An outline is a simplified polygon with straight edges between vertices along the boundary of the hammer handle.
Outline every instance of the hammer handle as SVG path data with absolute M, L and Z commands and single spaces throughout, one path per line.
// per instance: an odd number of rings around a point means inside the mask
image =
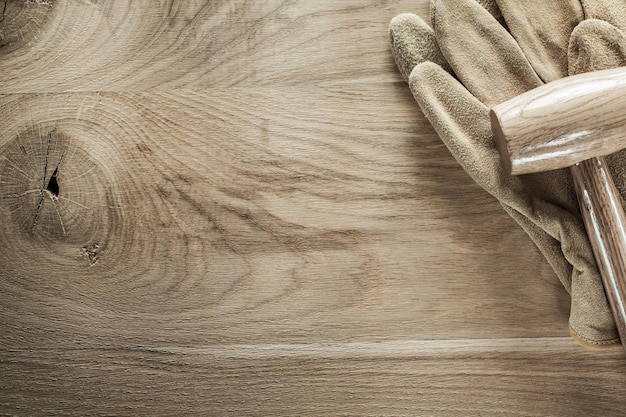
M 610 304 L 623 347 L 626 348 L 626 219 L 621 203 L 621 198 L 612 180 L 607 166 L 603 157 L 596 157 L 577 163 L 570 167 L 583 218 L 601 276 L 607 298 Z

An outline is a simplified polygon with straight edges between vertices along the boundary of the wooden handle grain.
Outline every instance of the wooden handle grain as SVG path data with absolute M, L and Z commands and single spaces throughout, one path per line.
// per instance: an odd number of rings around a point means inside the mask
M 563 168 L 592 157 L 608 155 L 626 147 L 626 67 L 587 73 L 561 79 L 544 85 L 494 107 L 491 111 L 492 130 L 504 165 L 513 175 Z
M 603 157 L 597 157 L 577 163 L 570 168 L 573 178 L 581 210 L 587 231 L 601 275 L 606 295 L 610 304 L 623 347 L 626 348 L 626 219 L 619 194 L 615 187 Z

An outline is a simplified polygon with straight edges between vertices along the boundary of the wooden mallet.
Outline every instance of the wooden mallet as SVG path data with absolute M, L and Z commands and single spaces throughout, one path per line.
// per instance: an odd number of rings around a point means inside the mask
M 626 67 L 577 75 L 546 84 L 514 98 L 493 108 L 490 115 L 493 133 L 504 165 L 514 175 L 544 171 L 570 167 L 583 218 L 622 343 L 626 349 L 626 222 L 620 196 L 610 176 L 604 157 L 626 147 Z

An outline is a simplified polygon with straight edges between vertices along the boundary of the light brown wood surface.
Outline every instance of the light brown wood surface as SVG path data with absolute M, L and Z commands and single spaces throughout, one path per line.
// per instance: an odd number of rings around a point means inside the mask
M 446 416 L 467 415 L 558 416 L 622 415 L 626 362 L 620 350 L 586 351 L 567 336 L 568 295 L 531 241 L 457 165 L 423 117 L 392 62 L 387 39 L 387 22 L 398 13 L 412 11 L 427 17 L 427 1 L 111 1 L 61 0 L 46 2 L 7 1 L 0 26 L 0 182 L 0 415 L 202 415 L 334 416 L 387 415 Z

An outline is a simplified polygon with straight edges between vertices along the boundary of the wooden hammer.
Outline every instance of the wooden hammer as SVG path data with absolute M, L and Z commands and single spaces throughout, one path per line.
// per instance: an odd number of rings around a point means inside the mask
M 620 196 L 610 176 L 604 157 L 626 147 L 626 67 L 571 76 L 546 84 L 494 107 L 490 112 L 492 129 L 502 161 L 511 174 L 516 175 L 570 167 L 582 215 L 601 275 L 606 295 L 610 304 L 623 347 L 626 349 L 626 222 Z

